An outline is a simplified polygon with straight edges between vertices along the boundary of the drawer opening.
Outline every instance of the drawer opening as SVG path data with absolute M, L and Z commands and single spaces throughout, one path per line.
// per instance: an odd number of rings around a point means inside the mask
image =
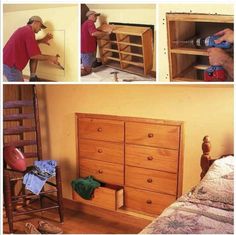
M 124 205 L 124 189 L 120 186 L 108 184 L 103 184 L 103 186 L 99 187 L 94 190 L 94 194 L 92 199 L 91 200 L 87 200 L 83 199 L 80 195 L 73 190 L 72 192 L 72 196 L 73 200 L 89 205 L 91 205 L 110 210 L 116 210 L 120 208 Z

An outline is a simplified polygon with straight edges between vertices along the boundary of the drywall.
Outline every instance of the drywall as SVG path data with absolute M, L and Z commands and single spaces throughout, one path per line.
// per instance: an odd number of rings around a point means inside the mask
M 62 169 L 63 189 L 64 197 L 71 198 L 71 190 L 70 183 L 72 179 L 76 177 L 76 138 L 75 113 L 79 112 L 103 114 L 140 117 L 163 119 L 184 121 L 184 168 L 183 191 L 186 192 L 199 181 L 200 169 L 201 144 L 203 136 L 209 135 L 212 143 L 212 157 L 227 153 L 232 153 L 234 145 L 233 114 L 233 85 L 210 85 L 204 85 L 98 85 L 52 85 L 38 86 L 40 113 L 42 133 L 42 143 L 44 156 L 50 157 L 59 161 Z
M 155 33 L 157 29 L 156 20 L 156 5 L 154 4 L 87 4 L 90 10 L 93 10 L 97 12 L 101 13 L 101 15 L 98 19 L 96 25 L 97 27 L 101 25 L 101 23 L 108 22 L 106 23 L 113 22 L 123 23 L 144 24 L 153 25 L 155 26 L 153 38 L 154 39 L 153 60 L 153 71 L 156 71 L 156 46 Z
M 49 80 L 66 82 L 71 81 L 78 81 L 78 10 L 78 6 L 74 4 L 62 4 L 63 6 L 54 5 L 55 7 L 50 3 L 46 9 L 47 4 L 23 4 L 22 6 L 19 4 L 12 4 L 8 7 L 6 3 L 4 6 L 3 25 L 3 43 L 4 45 L 15 30 L 20 27 L 26 24 L 29 18 L 34 15 L 39 15 L 45 23 L 47 29 L 40 31 L 36 36 L 36 38 L 41 38 L 48 33 L 52 33 L 54 37 L 50 42 L 50 46 L 40 44 L 42 54 L 60 55 L 59 61 L 66 70 L 62 70 L 57 66 L 44 62 L 39 62 L 37 73 L 38 77 Z M 26 67 L 23 72 L 24 75 L 30 75 L 29 66 Z
M 158 9 L 158 18 L 159 26 L 158 24 L 159 29 L 158 34 L 158 57 L 159 61 L 157 62 L 158 66 L 158 75 L 159 81 L 164 82 L 170 82 L 169 73 L 168 50 L 167 43 L 167 32 L 166 17 L 166 13 L 174 12 L 179 13 L 195 13 L 216 14 L 234 15 L 234 6 L 231 4 L 214 4 L 187 4 L 183 3 L 185 4 L 159 4 Z

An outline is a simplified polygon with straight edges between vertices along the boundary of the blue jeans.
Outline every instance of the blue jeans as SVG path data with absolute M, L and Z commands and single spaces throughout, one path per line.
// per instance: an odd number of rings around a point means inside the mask
M 83 66 L 88 67 L 92 67 L 93 62 L 96 60 L 96 53 L 94 52 L 92 53 L 81 53 L 81 58 Z
M 4 64 L 3 65 L 3 73 L 4 75 L 7 79 L 9 81 L 16 82 L 14 81 L 19 82 L 24 82 L 23 75 L 22 77 L 22 72 L 14 67 L 10 68 L 10 67 Z

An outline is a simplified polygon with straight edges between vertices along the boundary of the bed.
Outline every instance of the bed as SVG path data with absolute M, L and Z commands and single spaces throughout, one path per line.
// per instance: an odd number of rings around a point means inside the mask
M 234 158 L 232 154 L 225 155 L 216 160 L 211 159 L 210 154 L 211 145 L 208 136 L 204 136 L 202 147 L 203 153 L 201 157 L 201 166 L 202 170 L 201 175 L 201 180 L 198 185 L 192 188 L 191 191 L 182 196 L 175 202 L 165 209 L 161 215 L 156 218 L 153 222 L 143 229 L 140 233 L 149 234 L 195 234 L 199 233 L 208 234 L 219 234 L 234 233 L 234 204 L 233 200 L 234 196 Z

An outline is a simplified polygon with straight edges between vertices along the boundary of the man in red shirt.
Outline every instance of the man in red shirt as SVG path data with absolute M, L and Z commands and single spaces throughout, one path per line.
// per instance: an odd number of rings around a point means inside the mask
M 22 71 L 25 67 L 29 60 L 30 70 L 30 81 L 37 81 L 38 79 L 36 75 L 36 72 L 38 60 L 43 61 L 47 61 L 58 65 L 58 55 L 52 56 L 54 55 L 46 55 L 42 54 L 38 45 L 40 43 L 44 43 L 49 45 L 48 41 L 54 37 L 50 34 L 48 34 L 43 38 L 37 41 L 35 38 L 35 34 L 39 32 L 41 29 L 45 29 L 47 27 L 43 23 L 42 19 L 38 16 L 32 16 L 29 20 L 26 26 L 21 27 L 14 32 L 4 47 L 3 52 L 3 73 L 5 77 L 6 77 L 8 81 L 23 81 Z
M 97 37 L 102 37 L 106 35 L 112 33 L 110 32 L 106 32 L 100 31 L 95 27 L 95 23 L 100 13 L 96 13 L 95 11 L 87 11 L 86 15 L 88 19 L 82 24 L 81 29 L 81 58 L 83 66 L 81 70 L 81 76 L 89 75 L 92 71 L 92 65 L 96 58 L 97 41 Z

